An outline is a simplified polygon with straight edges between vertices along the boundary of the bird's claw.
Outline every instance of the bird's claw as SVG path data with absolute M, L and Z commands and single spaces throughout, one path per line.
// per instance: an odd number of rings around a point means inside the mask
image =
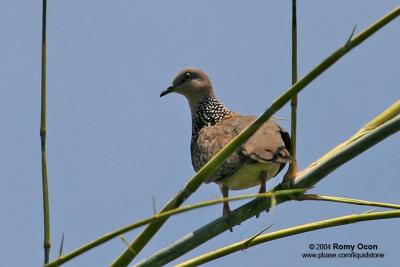
M 257 211 L 259 207 L 262 203 L 262 199 L 256 199 L 257 203 L 256 201 L 256 209 Z M 260 212 L 257 212 L 256 217 L 257 218 L 259 218 L 260 214 Z M 264 211 L 267 213 L 269 212 L 270 208 L 268 208 Z
M 224 218 L 226 222 L 229 227 L 230 232 L 233 232 L 233 226 L 230 221 L 231 217 L 230 212 L 229 213 L 225 213 L 224 211 L 223 218 Z
M 223 214 L 223 216 L 225 220 L 229 227 L 230 232 L 233 232 L 233 224 L 232 226 L 230 219 L 231 221 L 231 211 L 228 205 L 224 205 Z
M 283 181 L 281 183 L 281 187 L 284 189 L 294 189 L 295 187 L 295 178 L 288 177 L 284 177 Z

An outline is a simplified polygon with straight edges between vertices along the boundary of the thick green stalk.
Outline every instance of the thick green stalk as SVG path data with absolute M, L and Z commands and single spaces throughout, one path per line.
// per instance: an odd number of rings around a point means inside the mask
M 298 93 L 322 73 L 351 50 L 395 18 L 400 15 L 400 7 L 397 7 L 380 19 L 371 25 L 365 30 L 347 41 L 345 45 L 341 47 L 332 54 L 304 77 L 295 84 L 280 97 L 274 101 L 270 107 L 250 125 L 236 137 L 226 146 L 211 160 L 196 173 L 196 175 L 189 180 L 180 192 L 167 203 L 160 212 L 163 212 L 180 206 L 202 183 L 206 178 L 210 175 L 237 149 L 255 133 L 274 113 L 285 105 L 292 97 Z M 168 218 L 164 219 L 150 224 L 146 227 L 124 252 L 110 265 L 114 267 L 126 266 L 130 263 L 158 231 Z
M 271 201 L 265 200 L 261 202 L 254 200 L 232 211 L 230 219 L 230 224 L 228 227 L 224 218 L 220 217 L 183 237 L 167 247 L 156 252 L 156 253 L 140 262 L 136 266 L 162 266 L 176 259 L 200 245 L 222 233 L 230 229 L 231 225 L 237 225 L 262 212 L 271 206 Z M 294 182 L 294 187 L 299 188 L 310 188 L 338 167 L 342 165 L 382 140 L 400 130 L 400 115 L 390 120 L 364 135 L 338 152 L 307 171 L 298 176 Z M 278 205 L 291 199 L 281 197 L 276 197 L 274 205 Z M 272 191 L 280 190 L 282 186 L 278 184 Z
M 291 164 L 290 162 L 288 170 L 285 176 L 286 180 L 294 178 L 296 173 L 298 169 L 296 157 L 297 155 L 297 113 L 298 97 L 296 94 L 291 100 L 291 151 L 290 149 L 291 154 L 295 160 Z M 297 82 L 297 42 L 297 21 L 296 0 L 292 0 L 292 85 Z
M 176 265 L 176 267 L 182 267 L 197 266 L 236 252 L 244 250 L 256 245 L 270 241 L 307 232 L 344 225 L 365 221 L 387 219 L 400 217 L 400 211 L 385 211 L 381 212 L 376 212 L 357 214 L 349 215 L 315 222 L 301 225 L 294 227 L 280 230 L 265 234 L 262 234 L 243 241 L 232 244 L 186 261 L 180 264 Z
M 376 128 L 378 126 L 390 119 L 400 114 L 400 100 L 396 102 L 383 112 L 377 116 L 372 120 L 366 124 L 355 134 L 344 142 L 340 144 L 320 158 L 318 161 L 314 163 L 311 165 L 317 164 L 318 162 L 323 160 L 327 158 L 349 144 L 365 134 L 369 131 Z
M 47 10 L 47 0 L 43 0 L 42 19 L 42 39 L 41 62 L 41 115 L 40 128 L 41 150 L 41 157 L 42 179 L 43 200 L 44 228 L 44 263 L 47 263 L 49 260 L 50 249 L 51 245 L 50 228 L 50 218 L 49 203 L 48 182 L 47 167 L 46 146 L 46 32 Z
M 264 193 L 260 194 L 252 194 L 242 195 L 225 198 L 215 199 L 181 207 L 179 208 L 156 214 L 153 216 L 149 217 L 128 225 L 117 230 L 106 234 L 84 245 L 69 253 L 64 255 L 60 255 L 60 257 L 53 261 L 45 265 L 44 267 L 55 267 L 60 265 L 106 242 L 127 232 L 152 222 L 154 222 L 167 217 L 183 213 L 192 210 L 229 201 L 235 201 L 253 198 L 268 198 L 281 196 L 285 195 L 286 196 L 293 195 L 291 196 L 296 197 L 300 194 L 304 193 L 306 191 L 303 189 L 293 189 L 289 190 L 285 190 L 273 192 Z M 394 205 L 392 204 L 385 204 L 388 205 Z

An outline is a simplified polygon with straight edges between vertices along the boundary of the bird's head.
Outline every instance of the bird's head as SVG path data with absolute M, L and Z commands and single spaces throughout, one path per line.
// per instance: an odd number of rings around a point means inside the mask
M 208 77 L 204 72 L 199 69 L 191 67 L 187 67 L 182 70 L 177 74 L 172 83 L 167 89 L 160 93 L 160 97 L 168 94 L 173 92 L 178 93 L 184 95 L 188 99 L 190 103 L 199 101 L 205 98 L 211 97 L 216 98 L 210 81 Z

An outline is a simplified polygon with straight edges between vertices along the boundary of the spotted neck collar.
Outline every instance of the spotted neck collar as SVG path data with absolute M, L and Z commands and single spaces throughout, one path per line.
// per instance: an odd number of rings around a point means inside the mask
M 196 136 L 201 129 L 215 124 L 231 116 L 234 113 L 224 106 L 224 104 L 215 98 L 206 98 L 200 102 L 194 115 L 192 119 L 192 138 Z

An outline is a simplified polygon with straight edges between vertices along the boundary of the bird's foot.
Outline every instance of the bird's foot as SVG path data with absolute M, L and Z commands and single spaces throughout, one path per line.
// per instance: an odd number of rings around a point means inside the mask
M 287 189 L 292 189 L 296 188 L 294 186 L 295 179 L 294 178 L 290 178 L 284 177 L 284 178 L 282 182 L 283 187 Z
M 254 216 L 257 218 L 259 218 L 260 214 L 260 212 L 256 212 L 258 213 Z M 259 205 L 259 201 L 257 198 L 257 203 L 256 208 L 257 210 Z
M 232 225 L 230 220 L 231 218 L 231 211 L 228 205 L 224 205 L 223 212 L 223 216 L 225 220 L 229 227 L 230 232 L 233 232 L 233 225 Z
M 262 204 L 263 200 L 264 199 L 259 198 L 257 199 L 256 200 L 256 209 L 257 211 Z M 257 212 L 256 217 L 257 218 L 259 218 L 261 212 Z M 268 208 L 264 211 L 267 213 L 269 212 L 270 208 Z
M 267 172 L 262 172 L 260 175 L 261 182 L 260 185 L 259 194 L 266 193 L 266 181 L 268 176 Z M 261 209 L 259 208 L 262 204 L 264 199 L 261 198 L 257 198 L 256 201 L 256 210 L 257 210 Z M 257 212 L 256 217 L 257 218 L 259 218 L 260 212 Z M 269 207 L 266 211 L 267 212 L 269 211 Z

